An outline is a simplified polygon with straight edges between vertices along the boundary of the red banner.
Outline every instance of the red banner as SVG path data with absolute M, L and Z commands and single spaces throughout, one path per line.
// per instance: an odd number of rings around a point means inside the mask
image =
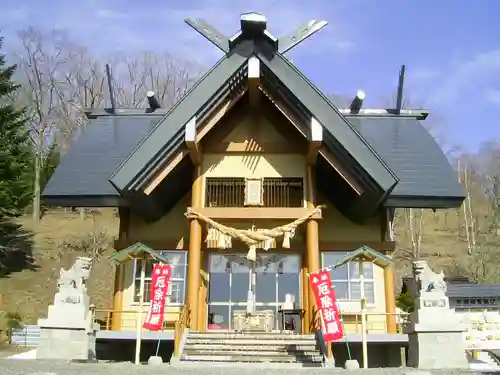
M 153 268 L 150 298 L 150 308 L 146 320 L 143 325 L 143 328 L 153 331 L 158 331 L 162 329 L 166 299 L 168 292 L 168 288 L 171 277 L 172 271 L 171 265 L 163 265 L 155 264 Z
M 317 307 L 320 311 L 322 323 L 322 331 L 325 342 L 328 342 L 341 339 L 344 335 L 342 324 L 339 311 L 337 304 L 336 299 L 329 272 L 325 270 L 318 271 L 309 275 L 309 280 L 315 299 Z

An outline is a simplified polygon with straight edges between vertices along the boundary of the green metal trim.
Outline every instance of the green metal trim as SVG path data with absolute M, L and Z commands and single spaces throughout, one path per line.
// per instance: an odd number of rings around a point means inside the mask
M 225 55 L 214 67 L 202 77 L 194 86 L 155 126 L 141 141 L 123 162 L 119 166 L 110 178 L 110 182 L 120 191 L 125 191 L 127 187 L 141 171 L 145 169 L 149 163 L 181 129 L 189 119 L 193 117 L 196 113 L 246 62 L 248 57 L 243 50 L 231 54 Z
M 160 262 L 164 263 L 168 263 L 168 259 L 162 255 L 158 252 L 147 246 L 139 242 L 109 256 L 109 259 L 117 263 L 122 264 L 130 260 L 139 259 L 143 259 L 146 257 L 151 257 Z
M 356 250 L 349 253 L 341 260 L 335 264 L 334 268 L 337 268 L 347 263 L 352 261 L 359 260 L 371 262 L 383 268 L 388 266 L 394 264 L 394 261 L 383 254 L 367 246 L 362 246 Z
M 462 196 L 424 196 L 416 195 L 394 196 L 390 195 L 384 203 L 384 207 L 409 208 L 421 208 L 440 209 L 459 208 L 465 199 L 465 194 Z
M 383 160 L 361 135 L 326 97 L 320 90 L 283 56 L 279 53 L 271 54 L 261 50 L 265 47 L 257 48 L 257 55 L 262 62 L 297 98 L 321 123 L 356 160 L 369 175 L 375 180 L 382 190 L 387 191 L 393 188 L 398 181 L 397 177 L 390 169 Z

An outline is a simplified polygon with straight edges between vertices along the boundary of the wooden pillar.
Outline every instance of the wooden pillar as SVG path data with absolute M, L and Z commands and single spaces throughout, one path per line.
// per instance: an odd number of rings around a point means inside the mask
M 199 298 L 200 282 L 201 255 L 202 229 L 201 223 L 195 219 L 191 219 L 189 224 L 190 226 L 189 247 L 188 256 L 188 278 L 187 282 L 188 286 L 187 297 L 187 301 L 190 309 L 191 319 L 191 329 L 198 330 L 198 326 L 199 306 L 198 302 Z M 191 206 L 195 209 L 200 208 L 202 204 L 202 185 L 201 166 L 196 166 L 192 186 L 192 199 Z
M 302 306 L 301 307 L 304 311 L 304 315 L 302 321 L 302 333 L 310 333 L 310 323 L 311 317 L 310 319 L 309 302 L 309 282 L 308 277 L 307 258 L 305 250 L 302 255 L 302 259 L 301 264 L 302 262 L 301 275 L 301 286 L 302 284 L 301 293 L 301 302 Z
M 111 317 L 111 330 L 120 330 L 121 326 L 122 314 L 119 312 L 113 312 L 123 310 L 123 298 L 124 288 L 125 272 L 126 268 L 125 264 L 118 264 L 115 269 L 114 289 L 113 306 L 113 311 Z M 122 243 L 127 240 L 130 223 L 130 209 L 123 207 L 119 207 L 118 211 L 119 217 L 119 231 L 118 240 Z
M 396 309 L 396 305 L 394 289 L 394 265 L 388 265 L 384 270 L 385 301 L 386 307 L 386 313 L 392 315 L 386 315 L 386 321 L 387 333 L 392 334 L 397 334 L 396 314 L 395 316 Z
M 207 307 L 206 300 L 207 296 L 208 280 L 208 264 L 209 252 L 203 249 L 201 258 L 202 260 L 201 265 L 202 263 L 200 274 L 201 278 L 199 294 L 199 302 L 198 309 L 199 313 L 198 318 L 198 326 L 199 330 L 203 332 L 206 331 L 207 323 Z
M 306 248 L 307 268 L 309 273 L 318 271 L 320 267 L 319 234 L 319 225 L 317 220 L 311 219 L 306 222 Z M 306 174 L 307 182 L 307 204 L 309 208 L 314 208 L 315 204 L 315 194 L 314 173 L 312 167 L 308 165 Z M 309 293 L 309 310 L 311 326 L 310 324 L 310 332 L 315 331 L 318 327 L 316 323 L 316 307 L 313 293 Z M 306 285 L 309 289 L 309 284 Z
M 117 264 L 115 270 L 114 290 L 113 305 L 113 312 L 111 318 L 111 330 L 121 330 L 121 325 L 122 315 L 119 311 L 123 310 L 123 295 L 124 283 L 125 271 L 124 273 L 125 265 L 123 264 Z

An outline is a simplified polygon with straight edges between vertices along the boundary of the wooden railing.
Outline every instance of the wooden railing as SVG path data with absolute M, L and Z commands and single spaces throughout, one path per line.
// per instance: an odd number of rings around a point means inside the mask
M 94 322 L 99 324 L 101 330 L 113 330 L 113 319 L 117 319 L 122 320 L 124 315 L 131 315 L 133 317 L 140 312 L 137 310 L 124 310 L 102 309 L 95 309 L 94 314 Z M 143 314 L 147 314 L 144 311 Z
M 366 312 L 366 328 L 367 334 L 380 333 L 385 333 L 387 325 L 386 320 L 386 316 L 396 316 L 397 333 L 401 335 L 409 322 L 408 319 L 410 314 L 405 312 L 397 313 L 384 313 Z M 345 334 L 361 334 L 361 313 L 356 313 L 354 314 L 351 313 L 343 315 L 343 323 Z M 319 310 L 315 308 L 310 324 L 310 326 L 314 331 L 314 327 L 321 327 L 321 318 L 319 314 Z M 332 358 L 333 356 L 331 343 L 327 343 L 326 347 L 327 353 L 323 353 L 329 358 Z M 373 317 L 377 317 L 377 319 L 373 319 Z
M 99 324 L 101 330 L 113 330 L 113 319 L 119 319 L 120 323 L 130 317 L 130 321 L 133 322 L 129 329 L 136 329 L 136 315 L 140 311 L 131 309 L 127 310 L 99 309 L 94 310 L 94 321 Z M 409 313 L 383 313 L 367 312 L 367 334 L 378 333 L 382 333 L 386 332 L 386 321 L 385 317 L 389 315 L 395 315 L 397 320 L 397 333 L 403 333 L 403 329 L 408 323 Z M 190 311 L 185 305 L 179 314 L 179 318 L 174 321 L 173 320 L 165 321 L 163 330 L 174 330 L 177 338 L 178 329 L 183 331 L 189 327 Z M 350 313 L 343 316 L 344 326 L 346 333 L 361 333 L 361 313 Z M 321 324 L 318 309 L 313 315 L 313 320 L 310 325 L 312 327 L 319 327 Z M 144 317 L 148 312 L 143 311 Z
M 386 330 L 386 316 L 396 316 L 396 321 L 397 333 L 402 334 L 404 330 L 408 323 L 409 313 L 402 312 L 400 313 L 384 313 L 366 312 L 366 325 L 368 334 L 373 333 L 384 333 Z M 361 313 L 354 314 L 344 315 L 343 319 L 345 324 L 347 333 L 356 333 L 361 334 Z M 354 324 L 354 332 L 349 330 Z M 377 317 L 377 319 L 370 319 L 370 317 Z M 379 317 L 385 317 L 382 319 Z
M 190 327 L 190 307 L 186 304 L 182 309 L 178 320 L 175 324 L 174 349 L 174 358 L 178 358 L 180 354 L 181 344 L 184 334 L 185 330 Z

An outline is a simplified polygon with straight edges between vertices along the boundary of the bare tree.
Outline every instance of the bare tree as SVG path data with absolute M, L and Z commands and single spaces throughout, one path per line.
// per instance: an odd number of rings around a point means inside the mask
M 153 90 L 164 107 L 169 108 L 175 104 L 189 89 L 193 84 L 201 71 L 198 66 L 186 60 L 175 58 L 167 54 L 160 55 L 150 52 L 145 52 L 138 56 L 131 56 L 115 55 L 112 59 L 111 65 L 113 69 L 114 80 L 113 84 L 118 105 L 123 107 L 134 108 L 145 106 L 146 91 Z
M 59 98 L 61 104 L 58 108 L 59 113 L 58 132 L 58 140 L 61 152 L 65 152 L 78 135 L 83 131 L 87 123 L 87 120 L 84 113 L 84 109 L 89 108 L 96 108 L 105 106 L 106 90 L 106 80 L 104 72 L 104 66 L 98 59 L 94 58 L 86 48 L 75 44 L 68 44 L 65 51 L 67 61 L 60 73 L 63 78 L 63 84 L 58 92 Z
M 31 27 L 18 33 L 22 45 L 16 56 L 19 68 L 18 79 L 23 87 L 14 99 L 28 108 L 30 133 L 34 148 L 33 205 L 33 219 L 38 220 L 40 216 L 41 174 L 46 151 L 55 144 L 60 152 L 64 153 L 75 139 L 85 128 L 87 122 L 83 109 L 103 107 L 107 96 L 107 88 L 104 61 L 94 57 L 87 48 L 72 42 L 63 32 L 55 31 L 46 33 Z M 170 107 L 185 94 L 201 71 L 197 66 L 186 61 L 166 54 L 160 55 L 149 52 L 145 52 L 137 56 L 114 55 L 111 63 L 114 74 L 113 85 L 118 106 L 132 108 L 145 106 L 146 91 L 153 89 L 164 107 Z
M 40 206 L 41 190 L 40 181 L 45 151 L 54 139 L 55 126 L 58 119 L 58 107 L 60 103 L 58 92 L 58 85 L 60 81 L 59 71 L 66 61 L 63 51 L 65 35 L 57 32 L 45 35 L 32 27 L 19 32 L 22 49 L 18 55 L 18 64 L 22 88 L 19 92 L 19 98 L 28 108 L 31 139 L 34 145 L 33 208 L 33 219 L 37 221 L 40 217 Z M 49 44 L 47 38 L 51 39 Z

